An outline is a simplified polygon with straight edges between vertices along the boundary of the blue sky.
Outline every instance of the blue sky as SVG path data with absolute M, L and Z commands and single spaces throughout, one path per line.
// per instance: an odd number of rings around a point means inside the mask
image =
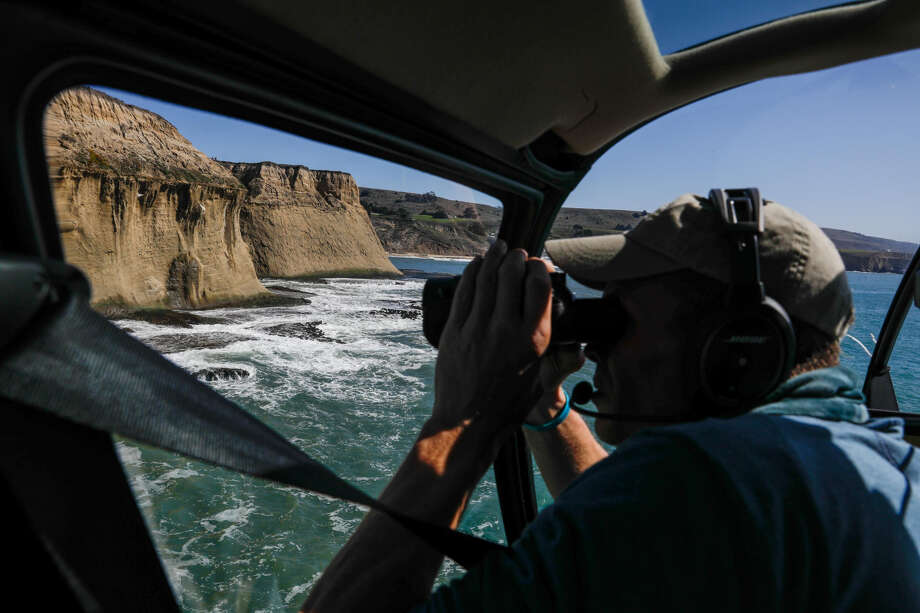
M 705 194 L 712 187 L 758 186 L 766 197 L 798 209 L 820 225 L 913 242 L 920 240 L 915 167 L 920 159 L 920 118 L 916 109 L 920 94 L 920 51 L 912 51 L 809 74 L 767 80 L 722 93 L 666 115 L 629 136 L 603 156 L 569 198 L 565 206 L 651 210 L 686 192 Z M 270 161 L 351 172 L 361 186 L 418 192 L 433 191 L 444 197 L 497 205 L 494 199 L 457 184 L 404 167 L 252 124 L 105 88 L 109 94 L 162 115 L 203 152 L 218 159 L 237 161 Z M 673 51 L 709 38 L 784 15 L 827 5 L 831 3 L 799 0 L 769 3 L 769 9 L 744 9 L 734 16 L 718 9 L 726 0 L 690 2 L 646 0 L 646 6 L 662 50 Z M 672 23 L 660 16 L 669 14 L 677 17 Z M 688 29 L 689 19 L 701 27 Z
M 743 29 L 788 16 L 846 3 L 835 0 L 643 0 L 646 14 L 653 29 L 661 52 L 667 54 Z

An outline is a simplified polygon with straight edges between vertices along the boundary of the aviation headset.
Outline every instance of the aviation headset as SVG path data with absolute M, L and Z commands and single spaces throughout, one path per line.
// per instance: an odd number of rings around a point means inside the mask
M 700 377 L 703 389 L 708 398 L 719 406 L 727 408 L 747 408 L 765 397 L 787 376 L 793 365 L 795 353 L 795 337 L 790 317 L 778 302 L 766 295 L 761 278 L 759 239 L 764 230 L 763 210 L 764 204 L 757 188 L 739 189 L 712 189 L 708 199 L 721 215 L 730 250 L 731 281 L 725 297 L 723 310 L 712 315 L 699 355 Z
M 730 282 L 723 301 L 723 307 L 705 317 L 699 344 L 698 367 L 703 392 L 712 405 L 706 415 L 734 415 L 748 410 L 772 391 L 787 377 L 793 365 L 796 347 L 794 331 L 789 316 L 778 302 L 766 295 L 761 278 L 759 240 L 764 228 L 763 203 L 758 188 L 711 189 L 708 200 L 721 216 L 730 252 Z M 623 421 L 638 421 L 667 423 L 686 421 L 685 417 L 601 413 L 572 406 L 577 412 L 594 417 Z M 580 382 L 572 392 L 573 404 L 586 404 L 595 391 L 589 382 Z

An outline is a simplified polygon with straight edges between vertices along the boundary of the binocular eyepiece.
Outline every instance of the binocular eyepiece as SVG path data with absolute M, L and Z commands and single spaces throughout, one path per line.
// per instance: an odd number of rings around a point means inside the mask
M 613 343 L 624 333 L 627 320 L 619 300 L 614 297 L 587 299 L 577 299 L 567 286 L 565 272 L 550 273 L 552 285 L 551 346 L 575 343 Z M 449 315 L 452 301 L 461 276 L 442 279 L 429 279 L 424 286 L 422 303 L 424 335 L 430 344 L 437 348 Z

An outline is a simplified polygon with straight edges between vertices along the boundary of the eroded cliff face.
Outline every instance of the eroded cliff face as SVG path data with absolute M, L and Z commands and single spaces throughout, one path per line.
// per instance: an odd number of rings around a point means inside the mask
M 881 272 L 903 274 L 909 265 L 913 254 L 882 252 L 858 252 L 840 251 L 846 270 L 850 271 L 871 272 Z
M 248 199 L 241 213 L 242 236 L 250 246 L 258 276 L 291 278 L 326 276 L 400 276 L 399 272 L 390 262 L 359 199 L 358 188 L 351 174 L 332 171 L 318 171 L 295 165 L 281 165 L 269 162 L 253 163 L 222 162 L 223 166 L 248 188 Z
M 94 304 L 120 304 L 134 306 L 200 307 L 240 301 L 268 293 L 257 278 L 249 250 L 240 232 L 239 216 L 247 191 L 230 173 L 198 150 L 168 122 L 157 115 L 123 103 L 100 92 L 85 87 L 63 91 L 47 108 L 45 122 L 46 153 L 66 258 L 85 272 L 92 283 Z

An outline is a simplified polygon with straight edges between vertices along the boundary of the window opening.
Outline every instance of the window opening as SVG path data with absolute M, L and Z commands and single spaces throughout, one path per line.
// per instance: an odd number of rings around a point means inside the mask
M 425 341 L 421 327 L 421 289 L 427 277 L 457 274 L 494 239 L 501 217 L 500 203 L 467 187 L 401 166 L 248 123 L 111 89 L 82 87 L 64 90 L 46 108 L 45 141 L 55 205 L 66 259 L 81 268 L 93 284 L 93 305 L 123 329 L 240 405 L 353 484 L 377 496 L 406 453 L 432 405 L 435 352 Z M 125 440 L 116 443 L 128 477 L 183 609 L 191 611 L 227 609 L 286 610 L 295 607 L 365 514 L 355 505 L 268 483 Z M 494 478 L 490 472 L 476 491 L 460 529 L 500 542 L 503 536 Z M 448 563 L 441 571 L 441 582 L 458 575 L 460 568 Z
M 916 385 L 920 377 L 920 308 L 913 304 L 908 311 L 888 362 L 899 409 L 907 412 L 920 413 L 920 386 Z

